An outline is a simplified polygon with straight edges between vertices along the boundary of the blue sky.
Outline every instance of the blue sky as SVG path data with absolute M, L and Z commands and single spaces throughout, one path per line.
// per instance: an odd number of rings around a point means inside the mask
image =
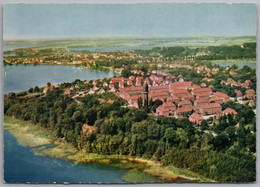
M 252 4 L 178 4 L 171 4 L 6 4 L 4 7 L 4 39 L 50 38 L 63 37 L 101 36 L 191 36 L 214 35 L 239 36 L 252 35 L 256 35 L 256 6 Z

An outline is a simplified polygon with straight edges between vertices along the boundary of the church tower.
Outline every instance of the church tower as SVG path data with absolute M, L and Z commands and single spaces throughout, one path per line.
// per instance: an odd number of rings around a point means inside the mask
M 142 91 L 144 102 L 144 106 L 147 111 L 148 111 L 148 102 L 149 102 L 148 98 L 149 90 L 148 85 L 146 82 L 143 87 L 143 93 Z

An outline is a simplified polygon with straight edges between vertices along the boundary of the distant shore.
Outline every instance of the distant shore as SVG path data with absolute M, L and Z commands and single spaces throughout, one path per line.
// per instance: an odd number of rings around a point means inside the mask
M 32 124 L 30 122 L 24 121 L 7 116 L 4 116 L 4 125 L 5 129 L 9 130 L 16 138 L 20 144 L 31 149 L 36 155 L 43 156 L 47 156 L 74 162 L 77 163 L 94 163 L 109 164 L 109 165 L 128 170 L 122 178 L 126 181 L 130 183 L 146 183 L 151 182 L 150 179 L 148 181 L 144 181 L 144 177 L 137 177 L 140 175 L 148 175 L 156 177 L 158 180 L 153 179 L 152 182 L 176 182 L 180 181 L 189 182 L 215 182 L 215 181 L 208 179 L 186 169 L 182 169 L 176 168 L 172 166 L 164 166 L 158 162 L 135 157 L 119 155 L 99 155 L 95 153 L 87 153 L 86 151 L 77 149 L 63 139 L 61 138 L 57 138 L 46 129 Z
M 241 63 L 245 62 L 250 63 L 257 63 L 256 59 L 237 59 L 233 60 L 216 60 L 210 61 L 208 62 L 215 63 Z

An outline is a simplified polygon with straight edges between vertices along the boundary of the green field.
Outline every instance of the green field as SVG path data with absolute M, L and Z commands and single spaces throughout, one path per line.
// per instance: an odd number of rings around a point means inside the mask
M 64 38 L 40 39 L 16 40 L 4 40 L 3 45 L 40 45 L 36 48 L 54 47 L 71 48 L 97 47 L 107 47 L 130 46 L 150 46 L 148 45 L 164 47 L 173 46 L 192 46 L 196 47 L 203 46 L 209 46 L 232 45 L 240 45 L 245 42 L 256 42 L 256 36 L 238 36 L 234 37 L 226 36 L 199 36 L 197 37 L 86 37 Z

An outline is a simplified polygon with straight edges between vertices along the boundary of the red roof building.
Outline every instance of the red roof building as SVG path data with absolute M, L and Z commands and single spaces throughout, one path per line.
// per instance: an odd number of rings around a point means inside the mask
M 223 104 L 223 98 L 213 95 L 209 100 L 212 104 L 212 102 L 215 103 Z
M 185 107 L 192 106 L 192 105 L 191 101 L 187 100 L 183 100 L 178 103 L 179 108 L 180 106 Z
M 165 108 L 161 105 L 162 106 L 159 106 L 156 110 L 156 115 L 160 116 L 169 117 L 169 109 Z
M 205 99 L 209 99 L 209 95 L 211 94 L 204 92 L 200 92 L 202 93 L 197 93 L 196 95 L 196 99 L 200 99 L 204 98 Z
M 168 92 L 162 91 L 158 92 L 149 93 L 149 97 L 155 98 L 159 97 L 164 99 L 164 100 L 168 98 L 169 96 Z
M 141 79 L 137 79 L 136 82 L 136 86 L 141 86 L 142 84 L 142 80 Z
M 169 86 L 167 85 L 163 86 L 150 86 L 149 88 L 149 92 L 153 92 L 164 91 L 169 91 Z
M 239 90 L 235 90 L 236 97 L 242 97 L 242 92 Z
M 178 97 L 182 97 L 186 95 L 187 95 L 191 94 L 186 90 L 175 90 L 171 92 L 171 94 L 177 96 Z
M 180 98 L 179 98 L 176 96 L 173 95 L 167 98 L 168 103 L 169 102 L 173 102 L 177 104 L 180 102 Z
M 174 104 L 171 102 L 165 102 L 167 103 L 163 103 L 163 105 L 160 105 L 163 107 L 172 111 L 176 110 L 176 108 L 175 104 Z
M 199 93 L 205 93 L 212 94 L 212 92 L 211 88 L 208 88 L 207 86 L 207 88 L 193 89 L 192 92 L 193 95 L 197 95 Z
M 120 81 L 119 84 L 119 88 L 124 88 L 124 81 Z
M 224 103 L 230 101 L 230 97 L 224 93 L 220 92 L 216 92 L 215 94 L 214 92 L 214 95 L 222 98 Z
M 135 80 L 135 76 L 131 75 L 129 78 L 129 80 L 133 80 L 131 81 Z
M 202 117 L 203 116 L 197 113 L 193 113 L 189 118 L 189 122 L 190 120 L 191 122 L 196 124 L 198 125 L 205 119 Z
M 193 84 L 192 82 L 173 82 L 175 83 L 171 83 L 169 88 L 172 89 L 176 88 L 183 89 L 188 90 L 186 89 L 191 89 Z
M 247 94 L 255 94 L 255 91 L 253 89 L 249 89 L 244 92 Z
M 83 134 L 85 134 L 87 132 L 91 132 L 95 130 L 95 126 L 90 126 L 86 124 L 85 123 L 82 127 Z
M 206 104 L 209 104 L 209 100 L 204 98 L 200 98 L 194 101 L 194 105 L 195 107 L 199 107 Z
M 222 111 L 222 106 L 220 104 L 216 103 L 211 103 L 209 104 L 203 105 L 199 108 L 199 112 L 204 115 L 213 114 L 215 114 Z
M 181 99 L 186 100 L 192 100 L 193 101 L 194 100 L 194 96 L 192 94 L 188 93 L 186 94 L 182 96 L 181 95 Z
M 123 77 L 113 77 L 110 82 L 111 83 L 115 83 L 123 80 L 124 82 L 125 80 L 125 78 Z
M 254 99 L 255 98 L 255 94 L 247 93 L 249 94 L 244 95 L 243 97 L 246 99 Z
M 132 86 L 133 86 L 133 82 L 130 78 L 127 82 L 127 85 Z
M 223 111 L 223 114 L 226 115 L 230 114 L 233 115 L 237 115 L 238 113 L 233 109 L 228 107 L 228 108 Z
M 175 112 L 175 117 L 177 118 L 184 117 L 188 117 L 188 115 L 190 115 L 194 110 L 195 112 L 195 108 L 192 106 L 188 106 L 190 107 L 182 107 L 178 108 Z
M 130 94 L 141 94 L 142 92 L 142 87 L 141 86 L 137 87 L 131 86 L 133 87 L 127 87 L 120 89 L 119 88 L 120 92 L 128 92 Z

